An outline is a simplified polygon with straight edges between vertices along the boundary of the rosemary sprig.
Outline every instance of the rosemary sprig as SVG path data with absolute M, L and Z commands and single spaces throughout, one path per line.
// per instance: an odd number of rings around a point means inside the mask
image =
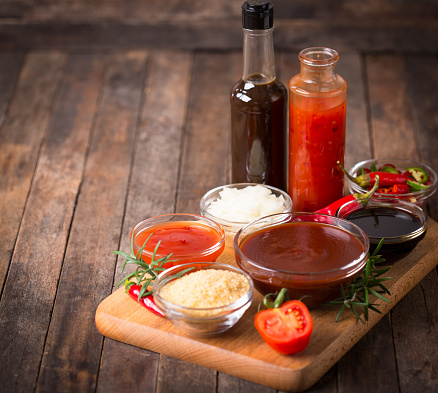
M 168 262 L 177 262 L 177 260 L 171 260 L 172 253 L 166 256 L 156 259 L 156 255 L 161 242 L 161 241 L 158 242 L 154 250 L 149 264 L 142 259 L 142 252 L 153 233 L 150 234 L 140 249 L 135 254 L 134 245 L 134 231 L 131 237 L 131 255 L 121 251 L 114 251 L 112 252 L 125 258 L 121 268 L 122 274 L 127 264 L 132 264 L 137 265 L 136 270 L 128 274 L 121 279 L 117 286 L 125 285 L 125 292 L 128 292 L 130 287 L 135 283 L 142 286 L 139 292 L 138 301 L 141 297 L 145 297 L 152 294 L 152 290 L 148 290 L 151 285 L 161 272 L 166 269 L 162 266 Z M 178 278 L 194 268 L 188 268 L 172 276 L 172 278 Z M 131 280 L 135 277 L 135 282 Z
M 372 310 L 380 314 L 382 313 L 377 308 L 377 304 L 370 303 L 369 296 L 371 294 L 386 302 L 390 303 L 390 300 L 385 297 L 384 294 L 390 295 L 390 291 L 385 286 L 383 282 L 391 279 L 391 277 L 381 277 L 391 269 L 391 266 L 380 269 L 376 268 L 376 264 L 386 261 L 378 253 L 383 243 L 383 238 L 381 240 L 371 256 L 368 259 L 365 267 L 353 283 L 349 284 L 345 289 L 341 283 L 341 292 L 340 297 L 335 300 L 328 302 L 329 305 L 342 305 L 336 317 L 337 323 L 343 311 L 348 308 L 352 311 L 361 322 L 365 323 L 364 319 L 359 315 L 358 309 L 363 308 L 365 320 L 368 321 L 369 317 L 369 310 Z

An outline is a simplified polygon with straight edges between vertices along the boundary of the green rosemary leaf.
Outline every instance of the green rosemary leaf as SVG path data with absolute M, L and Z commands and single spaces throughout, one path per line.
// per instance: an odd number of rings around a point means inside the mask
M 351 308 L 353 312 L 359 320 L 363 323 L 365 323 L 365 322 L 357 312 L 353 306 L 352 308 Z
M 378 285 L 382 290 L 383 293 L 388 293 L 386 294 L 391 295 L 391 292 L 382 284 L 378 284 Z
M 131 272 L 133 273 L 130 273 L 125 276 L 121 279 L 117 285 L 117 287 L 118 287 L 123 284 L 127 281 L 128 281 L 133 277 L 134 277 L 136 273 L 135 272 Z
M 376 291 L 370 288 L 369 291 L 376 296 L 381 299 L 385 301 L 386 302 L 390 303 L 390 300 L 386 298 Z
M 381 314 L 381 311 L 376 308 L 373 304 L 369 304 L 368 307 L 370 309 L 380 314 Z
M 378 277 L 388 272 L 391 268 L 391 266 L 388 267 L 383 269 L 377 269 L 373 271 L 373 273 L 374 277 Z
M 337 305 L 341 304 L 341 308 L 337 314 L 336 321 L 339 321 L 340 316 L 347 307 L 353 312 L 358 319 L 364 323 L 369 319 L 369 310 L 381 313 L 377 308 L 376 304 L 370 302 L 369 294 L 371 294 L 387 302 L 391 301 L 382 295 L 391 293 L 382 283 L 392 278 L 382 276 L 391 269 L 391 266 L 377 269 L 376 264 L 386 261 L 378 253 L 383 243 L 383 238 L 372 254 L 368 259 L 365 266 L 362 270 L 357 278 L 351 283 L 345 287 L 341 284 L 340 289 L 340 296 L 326 304 L 331 305 Z M 359 313 L 358 309 L 362 309 L 364 316 L 364 320 Z
M 149 296 L 147 295 L 152 294 L 152 291 L 147 291 L 148 285 L 148 284 L 146 281 L 141 287 L 140 291 L 139 292 L 138 299 L 139 301 L 141 297 Z
M 339 319 L 339 318 L 346 306 L 345 304 L 345 302 L 341 308 L 340 308 L 339 312 L 338 312 L 335 320 L 336 320 L 337 323 Z
M 363 302 L 350 301 L 352 302 L 348 303 L 352 305 L 352 306 L 363 307 L 368 306 L 368 304 Z

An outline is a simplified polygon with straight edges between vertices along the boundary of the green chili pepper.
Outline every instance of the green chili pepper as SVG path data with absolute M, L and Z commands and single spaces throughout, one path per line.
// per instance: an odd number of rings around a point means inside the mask
M 425 185 L 420 183 L 416 181 L 411 180 L 407 180 L 407 183 L 406 183 L 409 187 L 415 191 L 420 191 L 425 189 L 429 187 L 429 185 Z
M 417 182 L 421 184 L 425 183 L 428 179 L 428 176 L 425 170 L 419 167 L 411 167 L 406 169 L 411 175 L 414 179 Z
M 387 165 L 388 166 L 384 166 L 379 170 L 381 171 L 390 173 L 394 173 L 397 174 L 398 172 L 394 167 Z

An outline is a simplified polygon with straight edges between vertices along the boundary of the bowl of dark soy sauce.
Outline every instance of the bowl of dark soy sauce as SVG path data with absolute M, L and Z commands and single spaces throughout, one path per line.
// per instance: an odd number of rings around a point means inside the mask
M 393 198 L 385 198 L 377 197 L 356 201 L 350 201 L 339 208 L 337 212 L 337 217 L 347 220 L 355 224 L 363 230 L 369 238 L 371 255 L 383 237 L 383 243 L 379 252 L 386 261 L 391 263 L 401 259 L 410 253 L 426 235 L 428 219 L 427 215 L 423 209 L 417 205 L 406 201 Z

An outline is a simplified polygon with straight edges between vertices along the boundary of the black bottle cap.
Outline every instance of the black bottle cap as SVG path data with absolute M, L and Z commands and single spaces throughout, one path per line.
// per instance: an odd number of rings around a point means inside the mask
M 243 28 L 253 30 L 264 29 L 268 29 L 273 27 L 273 5 L 269 2 L 265 0 L 248 0 L 243 3 L 242 8 L 242 24 Z

